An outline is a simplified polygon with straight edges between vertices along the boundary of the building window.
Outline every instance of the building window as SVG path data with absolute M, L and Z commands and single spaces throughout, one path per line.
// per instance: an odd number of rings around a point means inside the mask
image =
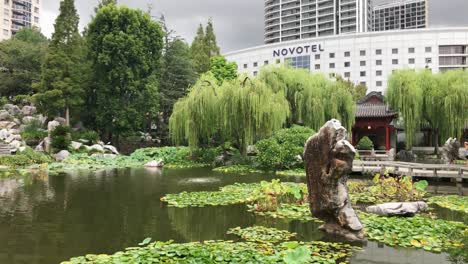
M 432 47 L 425 47 L 425 52 L 427 53 L 431 53 L 432 51 Z
M 9 0 L 4 0 L 4 4 L 6 5 L 9 5 Z
M 280 64 L 281 62 L 281 60 L 280 59 L 276 59 L 276 64 Z
M 398 50 L 399 49 L 396 48 L 392 49 L 392 54 L 398 54 Z
M 8 19 L 4 19 L 4 23 L 3 21 L 4 26 L 9 26 L 9 20 Z
M 382 72 L 383 71 L 380 70 L 376 71 L 376 76 L 382 76 Z
M 39 17 L 34 17 L 34 21 L 35 23 L 39 23 Z
M 315 60 L 320 60 L 320 54 L 316 54 L 315 56 Z
M 39 8 L 37 7 L 35 7 L 34 10 L 35 13 L 39 13 Z
M 316 70 L 320 70 L 320 64 L 315 64 L 315 68 Z
M 244 64 L 244 69 L 248 68 L 248 64 Z
M 254 62 L 253 65 L 254 67 L 258 67 L 258 63 L 256 62 Z
M 291 67 L 296 68 L 306 69 L 310 70 L 310 56 L 297 56 L 299 57 L 286 58 L 285 60 Z
M 382 85 L 382 81 L 377 81 L 376 84 L 377 87 L 381 87 Z
M 265 62 L 264 60 L 264 65 L 268 65 L 269 63 L 269 61 L 267 59 Z
M 3 30 L 3 35 L 8 36 L 9 35 L 9 31 L 6 29 Z
M 330 53 L 329 56 L 331 58 L 335 58 L 335 53 Z
M 392 59 L 392 64 L 394 65 L 398 65 L 398 59 Z
M 425 61 L 426 64 L 431 64 L 432 62 L 432 58 L 426 58 Z
M 366 51 L 365 50 L 361 50 L 360 52 L 360 56 L 366 56 Z
M 382 60 L 376 60 L 376 64 L 377 66 L 381 66 L 382 64 Z
M 10 9 L 4 9 L 4 14 L 5 16 L 9 16 L 10 15 L 9 10 Z
M 360 77 L 366 77 L 366 72 L 365 71 L 361 71 L 360 73 Z
M 329 66 L 330 69 L 334 69 L 335 67 L 335 63 L 330 63 Z
M 360 61 L 360 66 L 366 66 L 366 61 Z
M 365 86 L 367 86 L 366 82 L 360 82 L 360 85 Z
M 253 76 L 257 76 L 258 74 L 257 70 L 256 72 L 255 70 L 253 73 Z
M 345 78 L 350 78 L 351 76 L 350 72 L 345 72 L 344 75 Z
M 410 64 L 415 64 L 415 59 L 414 58 L 410 58 L 408 62 Z
M 350 62 L 345 62 L 344 65 L 344 67 L 350 67 Z
M 411 54 L 415 53 L 415 48 L 410 48 L 409 47 L 408 52 Z
M 350 52 L 348 51 L 344 53 L 345 58 L 346 57 L 350 57 Z
M 382 50 L 381 49 L 377 49 L 376 51 L 376 55 L 382 55 Z

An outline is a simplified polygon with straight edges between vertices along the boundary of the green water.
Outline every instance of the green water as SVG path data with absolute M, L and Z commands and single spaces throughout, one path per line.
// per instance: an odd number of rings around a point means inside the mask
M 225 234 L 228 228 L 239 226 L 264 225 L 287 230 L 298 233 L 300 240 L 331 240 L 319 232 L 315 223 L 290 222 L 255 216 L 247 212 L 244 205 L 220 207 L 192 208 L 179 209 L 171 208 L 160 202 L 160 198 L 168 193 L 177 193 L 183 191 L 208 191 L 237 182 L 256 182 L 273 179 L 271 175 L 254 175 L 244 176 L 215 173 L 205 169 L 171 170 L 126 169 L 94 172 L 78 172 L 68 175 L 19 179 L 0 179 L 0 264 L 21 263 L 58 263 L 69 258 L 90 253 L 112 253 L 137 244 L 147 237 L 162 241 L 171 240 L 181 242 L 235 238 Z M 419 250 L 397 249 L 370 242 L 364 242 L 363 251 L 355 253 L 350 263 L 451 263 L 445 254 L 434 254 Z M 290 178 L 289 180 L 305 180 L 302 178 Z

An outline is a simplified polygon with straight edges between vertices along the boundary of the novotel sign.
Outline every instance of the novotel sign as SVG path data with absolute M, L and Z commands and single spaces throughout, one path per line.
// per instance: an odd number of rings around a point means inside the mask
M 321 44 L 315 44 L 311 45 L 307 45 L 294 47 L 284 48 L 277 49 L 273 51 L 273 57 L 289 56 L 294 55 L 310 54 L 311 53 L 323 52 L 324 50 Z

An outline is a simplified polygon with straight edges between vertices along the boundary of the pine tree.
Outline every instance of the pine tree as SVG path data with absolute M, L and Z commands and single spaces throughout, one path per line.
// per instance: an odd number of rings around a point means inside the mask
M 42 66 L 41 81 L 33 86 L 39 91 L 34 98 L 39 109 L 51 116 L 64 113 L 68 124 L 70 123 L 70 111 L 74 110 L 83 103 L 84 87 L 87 78 L 85 69 L 86 65 L 84 44 L 78 30 L 79 18 L 74 4 L 74 0 L 63 0 L 60 4 L 60 13 L 55 22 L 55 28 L 44 63 Z
M 101 0 L 98 5 L 99 6 L 95 7 L 95 12 L 96 14 L 98 10 L 103 7 L 107 5 L 112 4 L 117 5 L 118 3 L 118 1 L 116 0 Z
M 214 28 L 212 19 L 210 18 L 206 27 L 205 34 L 205 39 L 204 37 L 206 51 L 209 57 L 219 56 L 220 54 L 220 49 L 217 44 L 216 37 L 214 32 Z
M 197 34 L 191 45 L 191 55 L 192 59 L 194 62 L 194 66 L 196 73 L 200 75 L 208 71 L 210 66 L 210 58 L 208 54 L 207 53 L 204 30 L 202 25 L 200 24 L 197 31 Z

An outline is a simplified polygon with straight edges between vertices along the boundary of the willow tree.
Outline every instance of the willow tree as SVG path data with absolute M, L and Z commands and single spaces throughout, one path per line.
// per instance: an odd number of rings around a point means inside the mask
M 419 131 L 421 122 L 423 106 L 423 91 L 420 85 L 418 85 L 418 81 L 416 73 L 414 70 L 398 70 L 390 76 L 386 95 L 388 103 L 397 111 L 400 113 L 400 117 L 403 119 L 406 136 L 406 148 L 411 149 L 413 145 L 416 133 Z
M 225 81 L 220 90 L 220 109 L 222 118 L 220 123 L 221 135 L 226 139 L 234 139 L 242 154 L 246 154 L 246 150 L 248 145 L 254 144 L 255 140 L 269 137 L 276 131 L 281 129 L 288 119 L 290 112 L 289 104 L 282 91 L 276 92 L 271 89 L 264 83 L 258 80 L 251 80 L 246 79 L 243 81 L 237 80 Z
M 219 101 L 217 81 L 212 74 L 206 74 L 201 76 L 194 86 L 190 90 L 189 94 L 185 97 L 181 99 L 174 105 L 173 112 L 169 121 L 169 128 L 172 140 L 176 144 L 188 143 L 191 148 L 197 148 L 202 142 L 207 142 L 218 132 L 220 116 L 219 105 Z
M 441 122 L 439 126 L 440 134 L 443 140 L 447 139 L 449 137 L 454 137 L 461 138 L 463 130 L 468 119 L 468 72 L 461 70 L 454 70 L 439 74 L 439 85 L 438 90 L 444 91 L 436 94 L 437 96 L 431 95 L 434 103 L 438 103 L 440 106 L 439 118 Z
M 259 78 L 267 84 L 274 92 L 283 91 L 290 104 L 291 110 L 291 116 L 289 125 L 296 124 L 303 124 L 313 129 L 318 130 L 324 123 L 328 119 L 335 118 L 339 119 L 351 129 L 355 118 L 355 103 L 351 94 L 342 83 L 327 78 L 322 74 L 312 74 L 308 71 L 301 69 L 296 69 L 286 66 L 281 67 L 267 67 L 261 71 Z

